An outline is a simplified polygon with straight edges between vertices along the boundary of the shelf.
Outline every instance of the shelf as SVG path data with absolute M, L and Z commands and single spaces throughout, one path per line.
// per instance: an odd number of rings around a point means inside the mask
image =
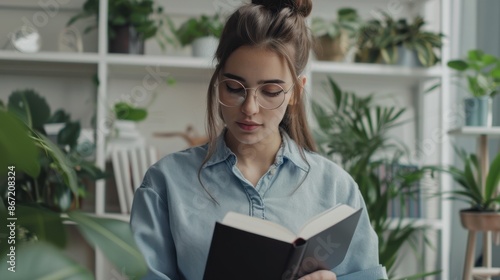
M 72 53 L 50 52 L 26 53 L 11 51 L 0 50 L 0 73 L 5 74 L 18 74 L 47 75 L 62 75 L 67 76 L 96 73 L 97 69 L 97 65 L 99 61 L 99 56 L 94 53 Z
M 441 230 L 442 228 L 442 221 L 439 219 L 434 219 L 414 218 L 403 218 L 401 221 L 401 226 L 405 226 L 411 223 L 415 226 L 421 227 L 422 226 L 428 227 L 428 228 L 436 230 Z M 397 225 L 397 221 L 395 220 L 391 222 L 389 226 L 390 229 L 395 229 Z
M 442 74 L 442 70 L 440 66 L 436 66 L 428 68 L 412 68 L 394 65 L 373 64 L 363 63 L 346 63 L 336 62 L 312 61 L 310 65 L 310 70 L 314 79 L 326 80 L 328 76 L 332 76 L 336 80 L 343 80 L 350 79 L 358 83 L 361 81 L 368 86 L 373 86 L 374 84 L 387 85 L 413 85 L 419 82 L 427 80 L 440 78 Z
M 124 77 L 137 76 L 137 74 L 145 74 L 149 72 L 153 69 L 161 73 L 168 72 L 175 80 L 180 80 L 204 82 L 208 82 L 215 67 L 215 62 L 210 58 L 182 57 L 168 56 L 129 55 L 118 54 L 110 54 L 106 56 L 106 60 L 110 68 L 110 76 L 115 77 Z
M 476 136 L 487 135 L 496 138 L 500 138 L 500 126 L 486 127 L 481 127 L 466 126 L 451 130 L 448 133 L 452 135 L 465 136 Z

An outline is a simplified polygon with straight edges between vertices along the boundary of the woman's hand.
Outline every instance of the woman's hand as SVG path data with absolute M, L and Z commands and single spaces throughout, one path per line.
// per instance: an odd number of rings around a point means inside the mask
M 299 279 L 300 280 L 335 280 L 337 279 L 336 275 L 332 271 L 324 270 L 320 270 L 304 276 Z

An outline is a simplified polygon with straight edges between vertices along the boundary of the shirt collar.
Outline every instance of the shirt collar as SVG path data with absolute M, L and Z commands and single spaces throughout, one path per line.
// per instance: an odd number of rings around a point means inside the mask
M 284 161 L 284 159 L 290 160 L 296 166 L 307 172 L 309 169 L 309 164 L 302 157 L 300 150 L 298 146 L 294 140 L 290 138 L 288 134 L 282 129 L 280 127 L 280 131 L 282 136 L 282 144 L 277 154 L 275 164 L 280 166 Z M 236 161 L 236 156 L 226 145 L 224 137 L 227 129 L 225 128 L 219 135 L 216 140 L 216 146 L 214 154 L 210 158 L 205 165 L 205 167 L 211 166 L 226 160 L 229 158 L 234 162 Z

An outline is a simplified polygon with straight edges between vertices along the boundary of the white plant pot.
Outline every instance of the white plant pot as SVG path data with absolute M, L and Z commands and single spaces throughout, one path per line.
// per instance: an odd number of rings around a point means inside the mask
M 192 55 L 195 57 L 213 57 L 217 48 L 219 41 L 216 37 L 210 36 L 206 37 L 199 38 L 193 41 L 192 46 Z

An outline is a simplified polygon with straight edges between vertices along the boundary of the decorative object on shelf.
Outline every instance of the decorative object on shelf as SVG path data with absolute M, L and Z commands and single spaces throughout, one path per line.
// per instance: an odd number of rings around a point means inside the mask
M 352 8 L 342 8 L 337 11 L 337 19 L 333 21 L 329 21 L 323 18 L 317 17 L 312 19 L 311 29 L 314 37 L 315 37 L 314 52 L 318 60 L 333 61 L 342 61 L 349 60 L 346 56 L 350 48 L 354 46 L 355 38 L 357 35 L 361 24 L 361 20 L 356 10 Z
M 218 13 L 212 16 L 204 15 L 190 18 L 181 24 L 179 28 L 176 28 L 171 20 L 169 20 L 170 30 L 174 37 L 170 41 L 175 41 L 182 47 L 192 45 L 192 55 L 196 57 L 210 57 L 214 56 L 223 27 L 223 23 Z
M 313 132 L 321 152 L 327 156 L 339 156 L 341 165 L 353 178 L 357 183 L 367 206 L 367 210 L 370 214 L 371 223 L 379 238 L 379 246 L 380 262 L 386 266 L 391 280 L 396 268 L 398 253 L 406 244 L 414 244 L 417 240 L 418 233 L 425 229 L 425 226 L 418 226 L 413 222 L 403 225 L 404 216 L 394 217 L 389 216 L 388 208 L 392 201 L 400 201 L 400 209 L 393 209 L 402 214 L 407 198 L 416 199 L 424 196 L 423 188 L 415 189 L 415 185 L 423 178 L 426 173 L 423 169 L 416 166 L 409 168 L 400 168 L 393 173 L 379 174 L 383 167 L 397 165 L 402 166 L 407 149 L 404 145 L 388 136 L 389 130 L 404 122 L 400 118 L 406 110 L 388 106 L 377 106 L 373 104 L 373 95 L 365 97 L 358 97 L 353 92 L 343 92 L 333 80 L 329 78 L 330 93 L 329 100 L 320 103 L 313 101 L 312 107 L 319 129 Z M 421 275 L 437 274 L 437 272 L 428 272 Z M 395 227 L 391 227 L 391 222 L 395 222 Z M 421 261 L 422 267 L 425 262 Z
M 440 33 L 436 33 L 428 31 L 423 31 L 422 28 L 425 24 L 424 20 L 421 16 L 417 16 L 410 25 L 406 19 L 399 19 L 395 24 L 396 32 L 402 42 L 396 42 L 398 48 L 397 51 L 397 64 L 409 67 L 421 67 L 419 66 L 429 67 L 435 65 L 440 59 L 436 53 L 436 49 L 441 49 L 442 45 L 442 39 L 444 35 Z
M 208 137 L 206 136 L 200 136 L 197 132 L 192 125 L 188 125 L 185 132 L 157 132 L 153 134 L 156 137 L 180 137 L 184 139 L 188 144 L 191 147 L 202 145 L 207 143 L 208 141 Z
M 357 38 L 355 58 L 355 62 L 362 63 L 382 63 L 381 49 L 387 46 L 392 39 L 393 41 L 392 34 L 387 33 L 389 29 L 388 29 L 383 26 L 381 21 L 372 19 L 364 22 L 360 28 L 358 37 Z
M 28 99 L 23 99 L 25 106 L 18 106 L 19 102 L 8 105 L 9 110 L 0 110 L 0 122 L 4 130 L 9 131 L 9 135 L 0 135 L 0 150 L 2 154 L 0 165 L 5 171 L 0 177 L 0 189 L 2 196 L 0 203 L 0 217 L 5 220 L 15 215 L 15 226 L 10 228 L 10 235 L 16 235 L 16 261 L 24 264 L 15 268 L 16 277 L 23 279 L 53 278 L 55 273 L 63 273 L 66 277 L 82 279 L 92 279 L 91 272 L 82 267 L 74 261 L 69 260 L 66 254 L 60 250 L 66 247 L 67 234 L 64 223 L 75 223 L 79 231 L 92 246 L 99 249 L 117 267 L 124 268 L 120 271 L 129 277 L 139 277 L 147 272 L 146 263 L 136 246 L 128 222 L 97 217 L 93 215 L 71 210 L 64 211 L 64 214 L 47 205 L 46 197 L 41 194 L 52 176 L 59 181 L 60 188 L 57 192 L 68 193 L 75 198 L 79 198 L 77 172 L 84 172 L 85 167 L 77 159 L 67 156 L 65 151 L 44 136 L 42 132 L 36 131 L 32 125 L 37 115 L 30 114 L 34 104 Z M 0 251 L 2 255 L 0 269 L 6 272 L 9 266 L 9 246 L 1 246 Z M 17 118 L 20 112 L 13 113 L 10 108 L 23 109 L 26 114 L 24 119 Z M 15 199 L 15 209 L 13 210 L 11 197 Z M 15 185 L 7 182 L 14 182 L 10 178 L 15 178 Z M 75 168 L 80 165 L 81 171 Z
M 155 6 L 155 0 L 109 0 L 108 5 L 108 25 L 109 52 L 116 53 L 144 54 L 144 40 L 155 37 L 163 50 L 169 42 L 169 38 L 163 34 L 162 28 L 166 28 L 167 19 L 163 12 L 162 6 Z M 97 20 L 99 12 L 99 0 L 86 0 L 83 6 L 83 10 L 68 21 L 67 26 L 71 25 L 78 20 L 83 18 L 92 17 L 96 17 L 96 24 L 88 27 L 84 30 L 84 35 L 97 27 Z
M 464 99 L 465 113 L 465 124 L 468 126 L 492 126 L 492 98 L 499 92 L 500 86 L 500 58 L 490 54 L 487 54 L 480 50 L 475 49 L 469 51 L 466 59 L 451 60 L 447 64 L 447 66 L 460 72 L 461 76 L 467 78 L 467 87 L 468 93 L 473 97 Z
M 20 52 L 27 53 L 35 53 L 41 50 L 42 41 L 40 33 L 34 27 L 30 26 L 23 26 L 17 30 L 10 35 L 10 42 L 15 49 Z
M 61 31 L 59 35 L 58 46 L 60 52 L 75 52 L 79 53 L 83 52 L 83 47 L 81 35 L 78 29 L 75 28 L 70 26 L 65 28 Z
M 434 65 L 440 60 L 434 49 L 441 48 L 443 34 L 420 30 L 425 23 L 424 18 L 417 16 L 410 25 L 405 18 L 396 20 L 388 13 L 382 12 L 383 20 L 369 20 L 361 27 L 358 42 L 358 51 L 356 55 L 356 62 L 362 62 L 396 64 L 411 67 L 422 66 L 429 67 Z

